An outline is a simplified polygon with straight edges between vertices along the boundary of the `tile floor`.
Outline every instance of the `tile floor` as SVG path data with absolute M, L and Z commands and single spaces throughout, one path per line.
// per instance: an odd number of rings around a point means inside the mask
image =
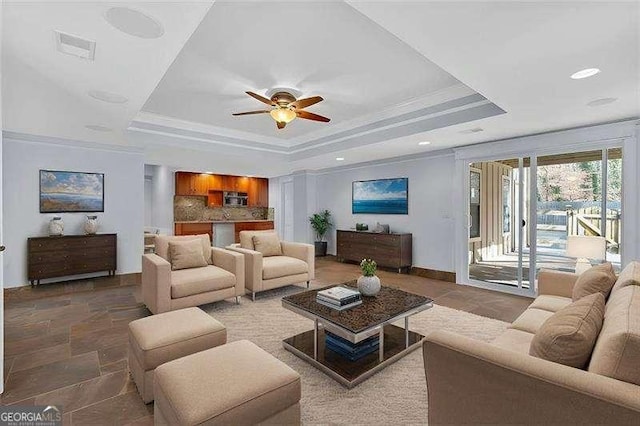
M 1 404 L 62 405 L 64 412 L 64 425 L 128 424 L 149 425 L 153 423 L 153 404 L 145 405 L 139 397 L 127 369 L 127 325 L 130 321 L 151 314 L 141 302 L 139 275 L 131 275 L 42 285 L 35 288 L 26 287 L 5 292 L 5 391 L 1 398 Z M 415 276 L 379 271 L 382 280 L 412 292 L 432 297 L 437 304 L 505 321 L 511 322 L 531 303 L 531 299 L 483 290 Z M 342 282 L 357 277 L 359 269 L 357 265 L 338 263 L 330 257 L 317 260 L 315 286 Z M 267 292 L 258 297 L 270 297 Z

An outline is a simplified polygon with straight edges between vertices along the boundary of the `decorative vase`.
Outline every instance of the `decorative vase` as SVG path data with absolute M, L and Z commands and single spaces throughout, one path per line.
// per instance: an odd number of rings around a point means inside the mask
M 381 286 L 379 277 L 374 275 L 372 276 L 360 276 L 357 281 L 357 285 L 358 289 L 362 295 L 367 296 L 375 296 L 380 290 Z
M 314 242 L 315 252 L 315 257 L 322 257 L 326 256 L 327 250 L 327 242 L 325 241 L 316 241 Z
M 63 222 L 61 217 L 54 217 L 50 220 L 49 225 L 49 235 L 52 236 L 59 236 L 63 235 L 64 227 L 64 222 Z
M 86 223 L 85 221 L 84 228 L 85 234 L 90 235 L 96 234 L 98 226 L 97 217 L 98 216 L 87 216 Z

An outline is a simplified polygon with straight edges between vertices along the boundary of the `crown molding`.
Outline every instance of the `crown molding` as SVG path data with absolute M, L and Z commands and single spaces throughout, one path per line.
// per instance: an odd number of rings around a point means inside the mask
M 3 130 L 2 133 L 3 140 L 9 140 L 39 144 L 56 145 L 60 145 L 83 149 L 94 150 L 119 152 L 124 153 L 141 154 L 145 153 L 143 149 L 133 146 L 128 146 L 100 143 L 74 139 L 69 139 L 50 136 L 37 135 L 26 133 L 7 130 Z

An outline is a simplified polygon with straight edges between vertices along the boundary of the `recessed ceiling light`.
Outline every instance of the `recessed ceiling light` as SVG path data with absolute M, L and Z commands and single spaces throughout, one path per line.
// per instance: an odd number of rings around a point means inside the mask
M 85 128 L 95 131 L 102 132 L 109 132 L 113 130 L 109 127 L 101 125 L 85 125 Z
M 164 33 L 164 29 L 162 25 L 153 18 L 139 11 L 125 7 L 114 7 L 107 10 L 104 16 L 107 21 L 113 26 L 124 33 L 137 37 L 147 39 L 152 39 L 161 37 Z
M 336 157 L 336 161 L 343 161 L 346 160 L 342 157 Z
M 429 145 L 432 143 L 428 141 L 421 141 L 423 142 L 419 142 L 418 145 L 425 146 L 425 145 Z
M 600 73 L 600 69 L 596 68 L 588 68 L 576 72 L 570 76 L 573 79 L 582 79 L 590 77 Z
M 104 91 L 97 90 L 93 90 L 88 92 L 89 96 L 102 101 L 105 102 L 119 104 L 126 103 L 129 99 L 121 95 Z
M 614 102 L 618 99 L 616 98 L 600 98 L 602 99 L 597 99 L 587 103 L 588 106 L 593 107 L 601 106 L 609 104 Z
M 484 129 L 477 127 L 479 128 L 475 128 L 463 130 L 458 133 L 465 134 L 471 134 L 480 132 L 484 131 Z

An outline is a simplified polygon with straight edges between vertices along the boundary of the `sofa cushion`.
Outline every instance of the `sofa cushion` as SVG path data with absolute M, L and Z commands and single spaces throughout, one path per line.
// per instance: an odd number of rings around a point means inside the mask
M 129 323 L 129 332 L 131 347 L 141 367 L 145 370 L 151 370 L 168 361 L 226 343 L 226 330 L 225 326 L 198 308 L 193 307 L 159 314 L 133 321 Z
M 208 264 L 212 264 L 211 253 L 211 241 L 208 234 L 203 234 L 199 235 L 174 236 L 158 235 L 155 242 L 155 252 L 156 254 L 169 262 L 171 261 L 169 254 L 168 243 L 171 241 L 177 241 L 200 240 L 203 248 L 203 253 Z
M 253 236 L 253 243 L 256 251 L 262 252 L 263 257 L 277 256 L 281 256 L 283 254 L 280 240 L 277 234 L 275 232 L 271 233 L 258 234 Z
M 605 299 L 600 291 L 584 297 L 555 313 L 547 320 L 543 324 L 532 339 L 529 354 L 533 356 L 576 368 L 585 368 L 589 360 L 604 319 Z
M 168 243 L 169 247 L 169 256 L 172 270 L 195 268 L 207 266 L 207 262 L 204 257 L 202 244 L 199 240 L 193 239 L 194 240 L 180 241 L 171 241 Z
M 616 277 L 611 262 L 606 262 L 602 264 L 594 266 L 583 273 L 579 276 L 573 288 L 572 297 L 573 301 L 579 300 L 581 298 L 597 292 L 602 293 L 606 300 L 612 288 L 616 281 Z
M 242 231 L 239 233 L 240 245 L 241 248 L 252 250 L 255 250 L 255 247 L 253 243 L 253 236 L 268 233 L 272 234 L 276 232 L 273 230 L 263 230 L 261 231 Z
M 519 316 L 509 327 L 515 329 L 531 333 L 535 333 L 546 320 L 553 315 L 553 312 L 545 310 L 530 307 Z
M 630 285 L 613 291 L 606 305 L 604 323 L 594 349 L 589 367 L 589 371 L 623 381 L 640 385 L 640 286 Z
M 490 343 L 493 345 L 505 349 L 525 354 L 529 354 L 530 344 L 535 334 L 515 329 L 507 329 L 506 331 Z
M 263 258 L 263 264 L 262 273 L 265 280 L 306 273 L 308 272 L 308 264 L 301 260 L 286 256 L 272 256 Z
M 572 303 L 572 299 L 567 297 L 558 296 L 550 295 L 539 295 L 529 307 L 548 311 L 552 312 L 556 312 Z
M 221 268 L 209 265 L 204 267 L 171 271 L 171 297 L 174 299 L 217 290 L 234 287 L 236 283 L 236 277 L 231 273 Z
M 628 264 L 623 270 L 618 277 L 616 282 L 613 287 L 612 292 L 627 286 L 633 285 L 638 286 L 640 285 L 640 262 L 634 261 Z
M 156 408 L 161 411 L 168 424 L 193 425 L 205 424 L 234 425 L 244 425 L 257 424 L 298 403 L 301 396 L 301 387 L 299 374 L 281 361 L 247 340 L 241 340 L 204 351 L 161 365 L 155 372 L 154 393 L 156 397 Z

